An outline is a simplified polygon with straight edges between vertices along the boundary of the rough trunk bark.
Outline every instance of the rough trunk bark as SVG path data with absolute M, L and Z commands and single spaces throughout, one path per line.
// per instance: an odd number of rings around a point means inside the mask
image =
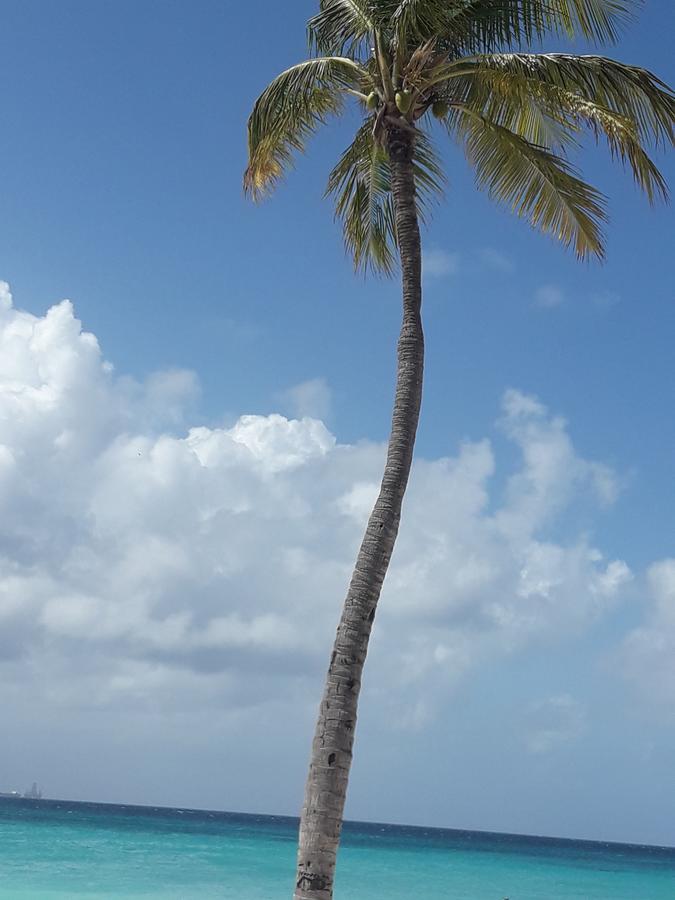
M 387 125 L 386 144 L 392 169 L 392 189 L 402 273 L 403 317 L 397 352 L 397 379 L 391 431 L 381 489 L 367 525 L 345 601 L 332 653 L 314 738 L 300 826 L 297 873 L 294 900 L 332 900 L 335 866 L 352 753 L 362 672 L 377 604 L 398 531 L 402 503 L 410 472 L 422 394 L 424 343 L 421 319 L 421 245 L 416 208 L 413 166 L 413 133 L 392 123 Z

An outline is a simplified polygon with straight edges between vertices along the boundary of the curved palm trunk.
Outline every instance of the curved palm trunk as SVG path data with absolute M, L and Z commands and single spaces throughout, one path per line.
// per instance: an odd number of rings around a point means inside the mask
M 398 128 L 393 122 L 387 126 L 386 142 L 391 164 L 397 235 L 402 266 L 403 320 L 398 344 L 396 393 L 386 462 L 380 492 L 368 522 L 347 594 L 332 653 L 313 743 L 300 827 L 297 876 L 294 900 L 332 900 L 335 865 L 352 754 L 362 672 L 377 604 L 398 531 L 402 503 L 411 467 L 422 394 L 424 343 L 421 319 L 421 248 L 415 198 L 412 129 Z

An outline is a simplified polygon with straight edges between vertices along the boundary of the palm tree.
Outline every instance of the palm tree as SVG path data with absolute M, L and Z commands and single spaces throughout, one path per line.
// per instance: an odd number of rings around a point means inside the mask
M 608 143 L 611 154 L 626 165 L 650 201 L 668 196 L 665 182 L 644 148 L 673 142 L 675 98 L 669 87 L 648 71 L 600 56 L 522 52 L 548 35 L 612 43 L 640 0 L 320 0 L 319 11 L 307 24 L 312 57 L 282 72 L 257 99 L 248 123 L 249 158 L 244 187 L 257 200 L 272 191 L 314 130 L 355 101 L 364 121 L 329 176 L 328 189 L 356 268 L 389 274 L 400 260 L 403 305 L 392 425 L 381 488 L 365 532 L 340 619 L 317 722 L 301 820 L 295 900 L 327 900 L 332 897 L 334 871 L 351 760 L 362 671 L 379 596 L 395 542 L 412 459 L 422 393 L 424 343 L 421 316 L 421 250 L 419 226 L 431 199 L 443 190 L 443 173 L 432 143 L 432 133 L 441 129 L 463 146 L 479 186 L 543 232 L 551 234 L 582 257 L 603 255 L 601 225 L 605 217 L 605 197 L 579 177 L 567 158 L 585 131 Z

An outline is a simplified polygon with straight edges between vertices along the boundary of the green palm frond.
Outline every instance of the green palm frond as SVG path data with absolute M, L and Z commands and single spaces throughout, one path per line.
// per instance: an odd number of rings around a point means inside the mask
M 430 100 L 441 100 L 452 106 L 460 105 L 475 111 L 485 119 L 510 130 L 532 143 L 560 153 L 577 144 L 576 135 L 578 125 L 563 114 L 560 98 L 555 105 L 551 98 L 536 90 L 534 85 L 523 85 L 518 81 L 509 79 L 487 67 L 482 67 L 477 61 L 469 66 L 465 64 L 460 66 L 444 67 L 446 73 L 453 70 L 457 73 L 443 82 L 435 84 L 429 96 Z
M 545 4 L 538 0 L 534 4 L 518 2 L 514 0 L 457 0 L 451 3 L 440 0 L 381 0 L 388 8 L 392 40 L 398 45 L 419 44 L 434 38 L 439 46 L 452 56 L 462 51 L 469 52 L 484 50 L 490 47 L 503 49 L 519 43 L 526 37 L 531 38 L 544 33 L 545 27 L 542 10 Z
M 468 4 L 456 4 L 439 2 L 439 0 L 395 0 L 391 3 L 390 24 L 393 39 L 398 46 L 413 43 L 421 44 L 435 37 L 442 42 L 457 30 L 458 24 L 465 25 L 467 17 L 464 9 Z
M 355 50 L 364 39 L 374 31 L 374 23 L 371 17 L 373 5 L 367 0 L 320 0 L 319 12 L 308 21 L 308 38 L 310 47 L 319 53 L 334 54 L 341 54 Z
M 346 249 L 352 257 L 357 269 L 380 271 L 391 273 L 395 265 L 395 226 L 391 187 L 391 176 L 389 160 L 385 151 L 372 135 L 372 121 L 368 120 L 361 126 L 354 140 L 344 153 L 330 174 L 326 194 L 334 198 L 336 215 L 342 224 Z
M 441 162 L 429 137 L 423 130 L 417 130 L 414 146 L 413 168 L 415 183 L 417 208 L 420 219 L 424 224 L 427 220 L 432 206 L 443 196 L 446 182 L 446 178 Z
M 486 52 L 520 46 L 551 34 L 572 38 L 579 37 L 603 43 L 616 41 L 623 25 L 641 5 L 641 0 L 321 0 L 319 13 L 310 20 L 308 27 L 310 43 L 318 52 L 342 54 L 357 47 L 370 35 L 379 34 L 390 49 L 413 46 L 434 38 L 447 50 L 482 51 Z
M 634 15 L 641 5 L 641 0 L 546 0 L 538 3 L 531 0 L 527 5 L 544 7 L 544 14 L 553 30 L 565 33 L 568 38 L 581 37 L 602 43 L 615 41 L 619 38 L 622 28 Z
M 661 174 L 646 152 L 644 144 L 672 142 L 675 117 L 675 98 L 667 87 L 648 71 L 594 56 L 576 57 L 558 54 L 493 54 L 466 60 L 458 60 L 451 66 L 458 74 L 446 82 L 446 96 L 474 109 L 484 117 L 513 131 L 530 141 L 554 149 L 563 149 L 575 142 L 575 136 L 583 125 L 589 127 L 596 138 L 605 137 L 613 154 L 631 167 L 636 182 L 653 202 L 656 196 L 667 197 L 667 187 Z
M 545 148 L 539 147 L 468 108 L 458 107 L 451 111 L 447 119 L 448 128 L 464 143 L 466 155 L 475 170 L 477 183 L 496 201 L 508 204 L 517 215 L 528 219 L 533 226 L 556 237 L 566 246 L 573 246 L 577 255 L 582 258 L 592 254 L 601 258 L 604 254 L 600 226 L 605 217 L 604 198 L 596 189 L 580 180 L 568 162 Z
M 400 42 L 402 34 L 409 41 L 422 42 L 436 36 L 440 44 L 450 51 L 462 49 L 466 52 L 490 52 L 518 47 L 541 39 L 549 34 L 570 38 L 580 37 L 602 43 L 616 41 L 624 24 L 631 19 L 641 4 L 641 0 L 453 0 L 381 0 L 374 4 L 377 9 L 384 7 L 389 15 L 392 30 Z
M 468 0 L 460 2 L 458 15 L 454 19 L 452 32 L 447 35 L 453 44 L 460 38 L 468 50 L 488 52 L 522 46 L 542 39 L 548 34 L 569 38 L 581 38 L 599 43 L 613 43 L 619 37 L 622 27 L 640 7 L 642 0 Z M 426 0 L 431 3 L 443 0 Z
M 374 116 L 363 124 L 329 176 L 326 194 L 334 199 L 337 217 L 342 223 L 346 249 L 353 259 L 356 269 L 391 274 L 396 264 L 396 231 L 391 188 L 391 172 L 388 154 L 373 135 Z M 413 162 L 416 190 L 416 200 L 420 217 L 423 221 L 433 200 L 442 194 L 444 183 L 443 172 L 429 140 L 423 132 L 417 132 Z
M 632 121 L 641 140 L 651 143 L 667 145 L 675 143 L 675 95 L 668 85 L 646 69 L 625 64 L 608 58 L 591 55 L 505 53 L 483 55 L 453 62 L 446 71 L 450 78 L 453 68 L 459 76 L 478 73 L 477 77 L 493 78 L 492 85 L 497 84 L 492 72 L 515 85 L 518 78 L 522 85 L 533 87 L 538 83 L 563 89 L 585 100 L 606 108 Z
M 271 191 L 291 164 L 294 151 L 303 151 L 307 139 L 329 116 L 340 112 L 343 107 L 345 92 L 355 91 L 367 85 L 370 77 L 364 68 L 352 60 L 344 57 L 322 57 L 308 60 L 290 68 L 278 76 L 257 99 L 248 122 L 248 139 L 249 163 L 244 176 L 244 188 L 257 199 Z
M 539 40 L 549 31 L 558 32 L 561 26 L 550 18 L 549 2 L 538 0 L 473 0 L 456 20 L 454 32 L 450 37 L 451 43 L 461 45 L 469 52 L 487 52 L 519 46 Z

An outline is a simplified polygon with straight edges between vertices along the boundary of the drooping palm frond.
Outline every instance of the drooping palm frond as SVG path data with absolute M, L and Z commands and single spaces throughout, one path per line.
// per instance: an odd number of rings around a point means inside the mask
M 293 152 L 304 150 L 306 140 L 329 116 L 342 110 L 345 92 L 354 91 L 368 84 L 370 77 L 365 69 L 353 60 L 342 57 L 322 57 L 308 60 L 290 68 L 274 79 L 256 102 L 248 122 L 248 139 L 249 161 L 244 178 L 244 188 L 256 198 L 270 192 L 292 162 Z
M 523 46 L 551 34 L 571 38 L 579 37 L 601 43 L 616 41 L 623 26 L 641 6 L 641 0 L 375 0 L 371 7 L 373 20 L 383 22 L 396 42 L 423 42 L 434 36 L 448 51 L 461 50 L 465 52 L 490 52 Z
M 499 48 L 504 49 L 519 44 L 526 38 L 530 40 L 546 32 L 546 25 L 543 15 L 545 3 L 540 0 L 525 3 L 510 0 L 422 0 L 380 0 L 378 6 L 387 20 L 387 28 L 392 44 L 405 47 L 419 45 L 433 38 L 451 57 L 463 53 Z
M 474 66 L 444 67 L 445 73 L 455 71 L 451 77 L 433 85 L 428 94 L 428 104 L 436 100 L 447 103 L 451 107 L 459 105 L 475 111 L 485 119 L 508 129 L 533 144 L 564 154 L 568 148 L 576 145 L 577 125 L 561 112 L 560 100 L 555 104 L 549 102 L 549 98 L 540 98 L 533 88 L 530 92 L 506 80 L 490 69 L 483 69 L 477 61 Z
M 391 187 L 391 170 L 388 156 L 381 144 L 373 136 L 374 117 L 365 122 L 330 174 L 326 194 L 334 198 L 336 216 L 342 223 L 346 249 L 353 259 L 357 270 L 391 273 L 396 265 L 396 230 Z M 422 131 L 416 134 L 413 164 L 418 212 L 423 221 L 433 200 L 442 194 L 444 182 L 443 172 L 429 140 Z
M 456 31 L 458 23 L 465 24 L 467 3 L 443 3 L 438 0 L 391 0 L 389 17 L 392 39 L 397 45 L 421 44 L 436 37 L 441 43 Z
M 373 138 L 372 121 L 368 120 L 359 129 L 352 143 L 343 154 L 329 176 L 326 194 L 334 197 L 336 216 L 342 223 L 345 245 L 357 269 L 391 272 L 395 264 L 395 225 L 391 186 L 391 176 L 389 160 L 382 146 Z
M 579 37 L 603 43 L 616 41 L 623 25 L 641 5 L 642 0 L 320 0 L 320 12 L 308 22 L 309 45 L 319 53 L 350 54 L 362 45 L 365 39 L 377 33 L 394 57 L 397 49 L 414 47 L 434 37 L 448 52 L 490 52 L 523 46 L 551 34 L 571 38 Z
M 675 95 L 649 71 L 593 56 L 574 57 L 560 54 L 492 54 L 458 61 L 445 68 L 445 72 L 456 71 L 445 83 L 445 95 L 477 111 L 486 118 L 506 127 L 534 143 L 557 150 L 573 144 L 581 126 L 586 124 L 596 138 L 605 137 L 613 154 L 631 167 L 636 182 L 652 201 L 658 196 L 667 197 L 667 189 L 664 179 L 647 153 L 644 144 L 672 142 L 675 117 Z
M 367 0 L 320 0 L 319 12 L 309 20 L 307 28 L 310 48 L 320 53 L 341 55 L 358 49 L 359 45 L 368 35 L 373 33 L 375 26 L 372 17 L 372 3 Z
M 424 131 L 418 130 L 414 144 L 413 169 L 415 181 L 417 211 L 421 221 L 426 223 L 432 204 L 438 201 L 443 195 L 446 182 L 446 177 L 440 160 L 430 139 Z
M 634 122 L 638 134 L 645 142 L 665 145 L 675 143 L 675 95 L 668 85 L 646 69 L 625 64 L 608 58 L 590 55 L 505 53 L 480 55 L 472 58 L 456 60 L 445 70 L 450 78 L 453 68 L 459 77 L 470 73 L 477 78 L 491 79 L 492 86 L 497 85 L 499 76 L 515 85 L 520 83 L 524 88 L 536 92 L 536 84 L 555 86 L 612 111 Z
M 479 46 L 486 52 L 522 46 L 542 39 L 548 34 L 570 39 L 581 38 L 601 44 L 616 42 L 625 23 L 631 19 L 643 0 L 477 0 L 466 21 L 470 20 L 470 28 L 474 35 L 474 46 Z
M 553 30 L 564 33 L 568 38 L 581 37 L 601 43 L 614 42 L 619 38 L 623 26 L 630 21 L 642 4 L 642 0 L 546 0 L 538 4 L 544 8 L 544 15 Z
M 596 189 L 579 179 L 568 162 L 545 148 L 536 146 L 508 129 L 485 118 L 474 110 L 460 106 L 451 110 L 446 122 L 450 131 L 462 141 L 468 159 L 474 168 L 478 186 L 486 190 L 492 199 L 507 204 L 518 215 L 528 219 L 533 226 L 556 237 L 566 246 L 573 246 L 577 255 L 582 258 L 592 254 L 601 258 L 604 254 L 602 243 L 601 223 L 605 218 L 604 198 Z

